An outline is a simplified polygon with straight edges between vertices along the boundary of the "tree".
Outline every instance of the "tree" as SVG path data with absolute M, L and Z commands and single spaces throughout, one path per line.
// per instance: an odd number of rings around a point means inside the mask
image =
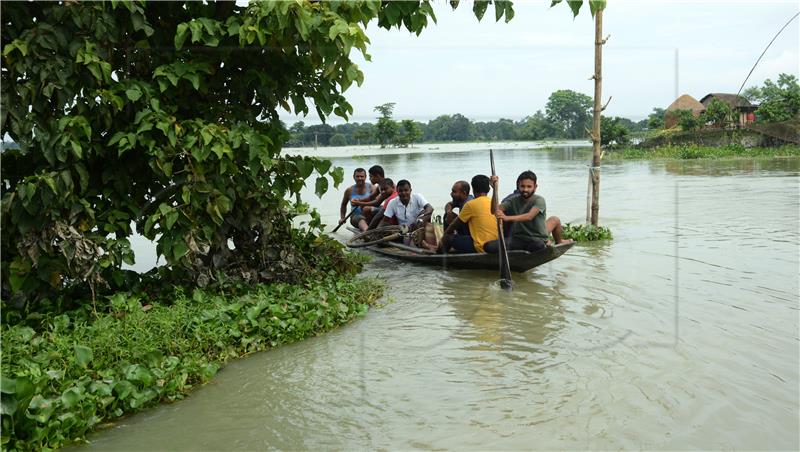
M 629 136 L 630 132 L 629 128 L 625 124 L 625 118 L 615 117 L 611 118 L 603 116 L 601 123 L 601 145 L 605 146 L 611 144 L 622 145 L 627 144 L 631 141 Z
M 547 117 L 558 129 L 565 138 L 580 138 L 585 136 L 585 130 L 589 124 L 590 110 L 592 107 L 592 98 L 584 94 L 569 90 L 558 90 L 551 94 L 546 105 L 546 113 Z
M 304 146 L 305 125 L 303 121 L 297 121 L 289 128 L 289 132 L 292 137 L 287 141 L 286 146 Z
M 309 211 L 299 194 L 311 175 L 318 196 L 343 180 L 343 172 L 326 160 L 282 154 L 282 147 L 289 136 L 278 115 L 279 108 L 307 115 L 309 98 L 321 120 L 333 114 L 346 118 L 353 110 L 342 94 L 354 83 L 361 84 L 364 76 L 349 54 L 355 48 L 369 61 L 365 28 L 373 20 L 382 28 L 402 27 L 418 35 L 435 17 L 428 2 L 296 2 L 253 2 L 244 7 L 232 2 L 123 2 L 11 3 L 3 5 L 1 127 L 21 148 L 2 152 L 2 290 L 17 301 L 63 295 L 69 288 L 96 291 L 129 287 L 130 274 L 121 270 L 122 262 L 132 263 L 134 258 L 128 239 L 132 224 L 142 235 L 157 241 L 157 252 L 182 280 L 203 286 L 222 270 L 250 281 L 297 280 L 334 247 L 316 239 L 322 225 L 319 216 L 312 211 L 308 229 L 294 229 L 294 217 Z M 514 17 L 510 2 L 495 2 L 496 19 Z M 482 17 L 486 2 L 475 2 L 476 16 Z
M 734 120 L 734 112 L 732 107 L 727 103 L 714 98 L 709 104 L 701 115 L 700 121 L 701 125 L 707 123 L 711 124 L 718 127 L 726 127 Z
M 664 127 L 664 117 L 666 110 L 658 107 L 654 107 L 652 113 L 648 114 L 647 123 L 647 129 L 653 130 L 660 129 Z
M 374 142 L 373 137 L 377 136 L 377 132 L 374 125 L 370 123 L 363 123 L 358 126 L 353 134 L 353 137 L 358 145 L 363 144 L 369 144 Z
M 452 115 L 442 115 L 429 122 L 428 129 L 430 139 L 442 141 L 466 141 L 474 139 L 475 135 L 475 126 L 469 119 L 459 113 Z
M 745 91 L 747 96 L 760 103 L 759 107 L 756 111 L 756 115 L 759 121 L 770 122 L 779 122 L 789 120 L 797 117 L 800 113 L 800 87 L 797 76 L 789 74 L 783 73 L 779 75 L 777 83 L 769 79 L 765 81 L 763 87 L 759 88 L 752 87 Z
M 340 133 L 335 133 L 331 138 L 329 142 L 330 147 L 331 146 L 345 146 L 347 145 L 347 141 L 346 136 Z
M 304 142 L 311 146 L 329 146 L 331 137 L 335 134 L 335 129 L 328 124 L 317 124 L 306 127 L 303 137 Z
M 555 137 L 559 135 L 559 128 L 548 119 L 541 111 L 538 111 L 532 116 L 527 117 L 521 121 L 519 134 L 520 138 L 531 140 L 541 140 Z
M 381 144 L 381 148 L 385 148 L 387 144 L 393 142 L 397 132 L 398 126 L 396 122 L 392 119 L 392 115 L 395 103 L 386 103 L 374 107 L 374 111 L 380 112 L 376 127 L 376 139 Z
M 422 131 L 420 126 L 414 121 L 409 119 L 401 121 L 400 127 L 400 131 L 395 140 L 395 144 L 400 147 L 407 147 L 417 141 L 422 135 Z
M 740 95 L 752 103 L 756 104 L 760 101 L 761 93 L 759 87 L 753 86 L 742 91 Z
M 695 115 L 691 110 L 679 109 L 680 110 L 675 110 L 673 114 L 677 115 L 678 119 L 678 123 L 683 131 L 694 131 L 700 128 L 704 122 L 700 117 Z

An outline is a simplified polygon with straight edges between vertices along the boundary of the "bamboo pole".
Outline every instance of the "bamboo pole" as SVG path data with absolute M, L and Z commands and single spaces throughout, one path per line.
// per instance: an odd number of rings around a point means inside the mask
M 590 175 L 592 183 L 591 210 L 590 224 L 598 226 L 599 200 L 600 176 L 601 140 L 600 129 L 602 108 L 602 47 L 605 41 L 602 37 L 602 25 L 603 9 L 601 8 L 596 11 L 595 18 L 595 55 L 594 90 L 593 129 L 592 131 L 593 153 L 592 164 L 590 170 Z

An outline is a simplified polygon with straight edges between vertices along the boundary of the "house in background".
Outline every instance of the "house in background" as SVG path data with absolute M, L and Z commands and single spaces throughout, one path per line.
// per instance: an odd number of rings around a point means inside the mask
M 705 109 L 704 105 L 688 94 L 684 94 L 679 97 L 671 104 L 667 108 L 664 115 L 664 128 L 667 129 L 674 127 L 678 124 L 679 118 L 675 111 L 680 110 L 690 110 L 695 117 L 699 117 Z
M 706 108 L 714 98 L 729 105 L 738 116 L 738 126 L 743 127 L 747 124 L 755 121 L 755 110 L 759 107 L 752 104 L 744 97 L 726 93 L 710 93 L 703 97 L 700 101 Z

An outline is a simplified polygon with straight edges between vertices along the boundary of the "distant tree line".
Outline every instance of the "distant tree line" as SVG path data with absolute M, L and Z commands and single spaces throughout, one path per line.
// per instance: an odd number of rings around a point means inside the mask
M 544 113 L 540 110 L 520 120 L 502 118 L 496 121 L 474 121 L 459 113 L 440 116 L 425 123 L 408 119 L 398 121 L 393 118 L 394 103 L 387 103 L 374 107 L 379 116 L 375 123 L 350 123 L 335 125 L 322 124 L 306 126 L 304 122 L 297 122 L 287 128 L 292 136 L 286 146 L 324 146 L 373 145 L 407 147 L 415 143 L 563 139 L 581 139 L 587 136 L 586 129 L 590 126 L 591 118 L 592 99 L 587 95 L 569 90 L 559 90 L 550 95 Z M 647 119 L 637 122 L 621 117 L 604 118 L 604 134 L 616 142 L 625 141 L 630 133 L 663 126 L 663 109 L 654 109 L 654 113 Z
M 442 115 L 425 123 L 408 119 L 398 121 L 393 118 L 394 102 L 376 106 L 375 110 L 379 115 L 375 123 L 350 123 L 333 126 L 325 124 L 307 126 L 302 122 L 297 122 L 288 128 L 291 136 L 287 146 L 324 146 L 373 145 L 407 147 L 415 143 L 565 139 L 585 139 L 591 119 L 592 99 L 587 95 L 570 90 L 557 90 L 549 96 L 544 112 L 540 110 L 520 120 L 502 118 L 496 121 L 473 121 L 461 114 Z M 767 80 L 762 87 L 751 87 L 743 92 L 742 96 L 759 105 L 756 115 L 757 122 L 776 122 L 796 118 L 800 112 L 800 89 L 796 75 L 780 74 L 777 82 Z M 601 144 L 628 144 L 632 133 L 663 129 L 666 110 L 655 106 L 646 119 L 637 122 L 621 117 L 603 117 L 601 124 Z M 677 111 L 679 125 L 685 130 L 695 130 L 707 126 L 721 127 L 735 122 L 735 112 L 728 104 L 714 100 L 700 118 L 689 111 Z

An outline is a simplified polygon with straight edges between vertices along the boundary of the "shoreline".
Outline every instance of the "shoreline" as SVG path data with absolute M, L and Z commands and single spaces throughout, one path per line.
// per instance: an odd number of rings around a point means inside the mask
M 330 158 L 364 157 L 382 155 L 395 155 L 429 153 L 467 152 L 492 149 L 496 150 L 511 149 L 546 149 L 568 147 L 591 147 L 591 142 L 583 140 L 557 140 L 555 141 L 518 141 L 476 142 L 423 143 L 407 148 L 390 147 L 382 148 L 377 145 L 339 146 L 319 147 L 315 149 L 311 147 L 283 148 L 282 152 L 288 155 L 297 155 L 313 157 Z

